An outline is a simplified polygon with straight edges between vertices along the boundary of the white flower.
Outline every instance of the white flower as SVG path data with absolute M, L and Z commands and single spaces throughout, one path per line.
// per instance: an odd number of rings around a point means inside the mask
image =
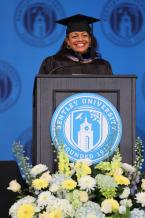
M 124 199 L 120 201 L 120 204 L 123 206 L 127 207 L 131 207 L 132 205 L 132 200 L 130 199 Z
M 48 167 L 46 165 L 42 164 L 37 164 L 39 165 L 34 166 L 31 170 L 30 172 L 33 177 L 35 177 L 40 174 L 46 171 L 47 169 L 48 171 Z
M 48 181 L 48 183 L 50 183 L 52 179 L 52 177 L 49 173 L 48 171 L 44 173 L 43 173 L 40 178 L 42 178 Z
M 101 211 L 105 213 L 106 214 L 113 212 L 112 211 L 112 205 L 107 202 L 108 201 L 103 201 L 101 205 Z
M 123 205 L 122 204 L 119 208 L 119 213 L 121 214 L 125 214 L 126 212 L 126 207 Z
M 62 183 L 65 179 L 65 175 L 57 173 L 52 175 L 52 179 L 51 183 L 54 184 L 61 185 Z
M 129 187 L 125 187 L 121 195 L 119 196 L 121 199 L 128 198 L 128 197 L 130 193 L 130 188 Z
M 21 186 L 16 180 L 12 180 L 9 184 L 9 188 L 8 186 L 7 189 L 12 191 L 15 192 L 19 192 L 21 190 Z
M 122 168 L 126 171 L 132 174 L 133 173 L 136 171 L 135 167 L 134 167 L 131 165 L 127 163 L 122 163 Z
M 54 200 L 54 196 L 52 196 L 50 191 L 45 191 L 43 192 L 38 195 L 38 199 L 37 202 L 39 207 L 47 206 L 50 202 L 50 201 Z
M 88 191 L 94 190 L 94 189 L 96 185 L 96 180 L 90 176 L 88 175 L 86 176 L 84 176 L 79 179 L 78 183 L 80 187 L 80 189 Z
M 69 217 L 69 215 L 73 215 L 73 210 L 72 206 L 67 199 L 59 199 L 58 204 L 59 208 L 65 213 L 63 214 L 67 214 Z
M 131 212 L 131 218 L 145 218 L 145 214 L 144 210 L 141 210 L 137 208 L 134 208 Z
M 32 168 L 30 172 L 30 176 L 32 180 L 27 190 L 21 191 L 21 186 L 16 180 L 12 180 L 9 184 L 8 190 L 11 190 L 15 192 L 19 192 L 19 199 L 13 204 L 9 210 L 9 215 L 13 218 L 33 216 L 39 218 L 57 217 L 66 218 L 66 217 L 73 218 L 89 218 L 124 217 L 129 214 L 130 218 L 145 218 L 145 214 L 144 210 L 145 206 L 145 179 L 142 179 L 141 172 L 137 171 L 134 167 L 127 163 L 122 164 L 120 155 L 118 154 L 110 163 L 107 161 L 96 171 L 91 168 L 89 168 L 90 160 L 86 159 L 80 159 L 77 166 L 76 163 L 71 163 L 71 175 L 67 176 L 64 172 L 64 174 L 59 171 L 50 175 L 47 166 L 43 164 L 39 164 Z M 128 176 L 130 180 L 131 186 L 119 185 L 114 181 L 114 176 Z M 66 190 L 63 185 L 65 180 L 74 179 L 77 185 L 73 190 Z M 38 190 L 42 183 L 38 184 L 34 182 L 41 182 L 41 180 L 45 180 L 49 186 L 41 185 L 45 188 Z M 90 173 L 83 174 L 86 176 L 81 176 L 82 169 L 87 171 Z M 118 192 L 120 195 L 120 199 L 118 202 Z M 29 195 L 23 198 L 23 196 L 29 193 Z M 91 169 L 93 173 L 92 175 L 87 175 L 91 173 Z M 25 167 L 21 167 L 22 170 Z M 38 189 L 34 189 L 38 186 Z M 65 158 L 64 163 L 65 165 Z
M 145 205 L 145 192 L 140 192 L 136 194 L 136 198 L 138 204 L 139 202 L 142 206 L 143 208 Z
M 92 202 L 93 201 L 89 201 L 85 203 L 76 210 L 74 217 L 77 218 L 104 218 L 105 216 L 101 211 L 101 209 L 99 205 L 99 204 Z
M 16 217 L 17 218 L 17 211 L 18 209 L 21 205 L 26 203 L 27 204 L 34 204 L 34 203 L 36 199 L 33 197 L 28 195 L 28 196 L 25 197 L 19 200 L 12 205 L 9 210 L 9 214 L 10 216 L 15 218 Z
M 46 211 L 48 211 L 48 212 L 59 208 L 60 209 L 63 211 L 64 217 L 73 217 L 74 212 L 72 206 L 67 199 L 61 199 L 53 197 L 55 198 L 51 200 L 47 206 Z
M 51 192 L 57 192 L 60 188 L 60 186 L 56 184 L 52 184 L 49 189 Z

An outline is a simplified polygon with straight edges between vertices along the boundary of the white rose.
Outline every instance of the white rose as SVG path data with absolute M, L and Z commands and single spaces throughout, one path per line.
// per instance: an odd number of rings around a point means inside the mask
M 52 177 L 49 173 L 50 172 L 46 172 L 42 174 L 40 178 L 46 179 L 49 183 L 50 181 L 51 183 Z
M 83 191 L 80 191 L 79 196 L 80 194 L 80 201 L 83 202 L 87 202 L 88 200 L 88 196 L 87 192 Z
M 9 188 L 8 186 L 7 189 L 12 191 L 15 192 L 19 192 L 21 190 L 21 186 L 16 180 L 12 180 L 9 184 Z
M 144 191 L 145 189 L 145 179 L 142 179 L 141 189 L 142 188 Z
M 105 214 L 112 213 L 112 205 L 107 202 L 109 201 L 105 200 L 104 200 L 101 205 L 101 211 L 105 213 Z

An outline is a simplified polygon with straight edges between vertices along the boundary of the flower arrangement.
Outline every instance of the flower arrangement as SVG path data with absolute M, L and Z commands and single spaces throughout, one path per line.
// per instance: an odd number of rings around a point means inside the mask
M 24 190 L 21 189 L 21 185 L 16 180 L 10 181 L 8 189 L 14 192 L 18 192 L 18 200 L 9 208 L 9 215 L 13 218 L 102 218 L 106 217 L 113 218 L 141 218 L 145 217 L 145 178 L 141 171 L 143 161 L 142 154 L 142 141 L 137 137 L 135 148 L 136 152 L 136 160 L 133 166 L 126 163 L 122 163 L 122 159 L 120 153 L 117 151 L 114 155 L 111 160 L 104 161 L 92 167 L 90 160 L 86 159 L 77 161 L 74 163 L 70 163 L 69 159 L 62 146 L 60 148 L 58 154 L 58 171 L 53 174 L 50 173 L 47 166 L 43 164 L 39 164 L 33 167 L 29 163 L 29 159 L 24 155 L 23 146 L 17 143 L 14 144 L 13 149 L 14 153 L 17 158 L 20 169 L 26 181 L 28 188 Z

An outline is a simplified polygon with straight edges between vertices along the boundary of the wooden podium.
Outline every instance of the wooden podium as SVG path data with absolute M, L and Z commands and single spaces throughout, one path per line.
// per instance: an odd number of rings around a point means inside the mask
M 65 98 L 74 94 L 82 92 L 96 93 L 101 95 L 108 99 L 116 107 L 120 114 L 122 120 L 123 128 L 122 137 L 120 145 L 120 149 L 123 159 L 123 161 L 132 164 L 134 159 L 134 147 L 136 135 L 135 133 L 136 125 L 136 108 L 136 75 L 116 75 L 112 76 L 82 75 L 77 75 L 40 75 L 36 76 L 35 81 L 34 87 L 33 106 L 33 164 L 41 163 L 46 164 L 52 173 L 55 169 L 55 163 L 54 161 L 55 155 L 53 151 L 53 146 L 51 145 L 50 130 L 50 125 L 52 116 L 55 109 Z

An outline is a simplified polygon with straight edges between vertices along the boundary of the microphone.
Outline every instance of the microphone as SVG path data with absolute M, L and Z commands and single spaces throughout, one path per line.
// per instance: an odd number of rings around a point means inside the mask
M 52 69 L 49 73 L 50 74 L 52 74 L 56 71 L 60 69 L 63 69 L 71 67 L 76 67 L 82 65 L 82 63 L 81 64 L 79 61 L 77 65 L 73 64 L 69 65 L 59 66 Z
M 61 66 L 59 66 L 53 69 L 48 73 L 51 74 L 56 71 L 60 69 L 72 67 L 82 66 L 80 65 L 85 64 L 81 61 L 83 61 L 83 58 L 81 54 L 80 53 L 76 53 L 78 60 L 78 62 L 74 62 L 78 64 L 73 64 Z M 88 62 L 91 64 L 92 64 L 92 62 Z

